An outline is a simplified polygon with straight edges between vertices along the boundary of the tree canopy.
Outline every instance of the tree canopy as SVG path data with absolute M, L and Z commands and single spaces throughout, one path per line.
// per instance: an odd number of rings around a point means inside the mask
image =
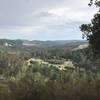
M 100 2 L 100 1 L 96 0 L 95 3 L 96 7 L 98 7 L 99 8 L 98 12 L 94 15 L 94 17 L 89 24 L 85 24 L 81 25 L 81 27 L 80 28 L 83 33 L 83 38 L 86 38 L 89 42 L 91 49 L 92 47 L 93 54 L 98 55 L 99 55 L 100 58 Z M 93 0 L 91 0 L 89 5 L 92 5 L 93 4 Z
M 96 5 L 97 2 L 100 2 L 99 0 L 90 0 L 90 3 L 87 5 L 91 6 L 93 3 L 94 1 Z

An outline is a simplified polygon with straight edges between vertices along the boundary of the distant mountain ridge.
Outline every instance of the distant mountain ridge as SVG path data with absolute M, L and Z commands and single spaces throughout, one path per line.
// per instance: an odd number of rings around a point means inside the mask
M 68 46 L 71 45 L 69 46 L 73 45 L 71 46 L 76 45 L 74 46 L 78 45 L 76 46 L 80 45 L 89 43 L 87 41 L 79 40 L 62 40 L 48 41 L 39 41 L 33 40 L 35 41 L 23 41 L 23 45 L 28 46 L 37 46 L 42 47 L 40 46 L 47 47 L 45 46 L 49 47 L 53 47 L 57 46 L 55 47 L 64 46 Z
M 76 47 L 80 45 L 88 44 L 88 42 L 84 40 L 61 40 L 49 41 L 51 40 L 47 41 L 35 40 L 31 41 L 27 40 L 16 40 L 4 39 L 0 39 L 0 45 L 5 45 L 5 43 L 13 46 L 25 46 L 34 47 L 32 46 L 37 47 L 67 47 L 71 46 Z

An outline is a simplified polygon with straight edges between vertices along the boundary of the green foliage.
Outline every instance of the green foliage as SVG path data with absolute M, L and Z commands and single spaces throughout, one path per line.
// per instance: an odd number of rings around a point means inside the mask
M 89 39 L 90 47 L 91 48 L 94 55 L 95 56 L 99 56 L 100 58 L 100 45 L 99 47 L 100 41 L 100 9 L 99 10 L 96 14 L 95 14 L 93 19 L 92 19 L 90 24 L 85 24 L 81 25 L 81 27 L 80 28 L 83 33 L 83 37 L 87 38 L 88 41 Z M 100 7 L 100 1 L 96 1 L 95 5 L 99 7 L 100 8 Z M 92 2 L 93 0 L 90 1 Z
M 30 56 L 30 55 L 24 52 L 19 54 L 10 54 L 8 53 L 10 52 L 1 50 L 0 55 L 0 100 L 99 100 L 100 96 L 100 73 L 99 71 L 93 72 L 90 67 L 93 63 L 92 64 L 85 58 L 84 54 L 84 50 L 76 50 L 78 51 L 71 50 L 71 51 L 65 48 L 46 48 L 44 49 L 38 49 L 35 51 L 33 50 L 34 54 Z M 75 64 L 75 68 L 70 68 L 70 66 L 64 70 L 61 70 L 58 68 L 60 64 L 61 64 L 68 59 L 72 60 Z M 47 61 L 51 63 L 52 64 L 41 64 L 32 62 L 29 66 L 26 61 L 32 57 L 37 58 L 41 58 L 45 61 Z M 58 65 L 58 67 L 55 67 L 55 64 Z M 99 63 L 99 59 L 97 63 L 98 65 Z
M 45 81 L 43 77 L 39 74 L 28 75 L 24 77 L 18 81 L 8 81 L 5 83 L 0 83 L 0 100 L 33 100 L 33 99 L 38 100 L 71 100 L 99 100 L 100 96 L 100 74 L 93 76 L 93 73 L 87 73 L 73 72 L 68 72 L 63 74 L 66 79 L 66 81 L 52 80 L 50 79 L 47 81 Z M 37 80 L 36 82 L 36 78 L 38 78 Z

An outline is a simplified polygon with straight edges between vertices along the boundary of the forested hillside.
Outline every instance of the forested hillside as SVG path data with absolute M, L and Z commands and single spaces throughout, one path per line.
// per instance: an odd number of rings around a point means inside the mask
M 94 64 L 91 60 L 87 60 L 88 56 L 85 56 L 88 50 L 88 43 L 84 41 L 72 41 L 66 42 L 64 41 L 60 43 L 60 41 L 56 42 L 52 41 L 47 43 L 48 42 L 43 42 L 43 44 L 40 40 L 35 47 L 35 45 L 24 45 L 22 40 L 1 40 L 2 42 L 0 46 L 0 100 L 11 100 L 34 100 L 32 99 L 39 100 L 66 100 L 64 99 L 73 100 L 81 100 L 94 100 L 95 98 L 99 98 L 99 94 L 100 90 L 99 91 L 100 79 L 99 68 L 92 65 Z M 42 46 L 39 45 L 41 44 Z
M 53 0 L 44 0 L 43 5 L 41 0 L 36 1 L 32 0 L 26 1 L 28 0 L 14 0 L 14 2 L 9 0 L 10 1 L 5 3 L 0 1 L 0 38 L 5 37 L 11 39 L 0 39 L 0 100 L 100 100 L 100 0 L 90 0 L 89 7 L 95 9 L 94 5 L 96 6 L 96 10 L 98 9 L 97 13 L 93 17 L 91 20 L 90 17 L 92 15 L 91 10 L 87 10 L 86 6 L 81 5 L 86 3 L 86 0 L 82 1 L 78 0 L 73 1 L 71 0 L 67 0 L 68 4 L 66 6 L 65 0 L 59 1 Z M 81 24 L 78 29 L 82 30 L 82 36 L 84 40 L 64 40 L 66 35 L 64 33 L 68 32 L 71 38 L 76 37 L 78 38 L 77 31 L 78 33 L 77 26 Z M 42 39 L 49 41 L 41 41 L 37 40 L 30 41 L 34 36 L 34 40 L 38 35 L 42 37 Z M 90 22 L 89 24 L 84 24 L 88 22 L 86 18 L 90 19 Z M 61 37 L 63 37 L 63 40 L 57 40 Z M 29 40 L 25 40 L 26 36 Z M 48 40 L 49 37 L 53 39 Z M 15 39 L 17 38 L 24 38 L 22 39 Z M 11 18 L 11 21 L 7 20 Z M 56 40 L 54 40 L 57 34 Z M 11 4 L 8 6 L 9 2 Z M 34 19 L 31 18 L 34 16 Z M 42 36 L 41 34 L 45 34 Z M 53 6 L 54 3 L 54 8 Z

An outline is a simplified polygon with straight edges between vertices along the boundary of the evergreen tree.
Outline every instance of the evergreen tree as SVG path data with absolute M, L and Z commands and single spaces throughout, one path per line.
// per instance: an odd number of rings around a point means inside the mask
M 81 27 L 80 28 L 83 33 L 83 39 L 85 37 L 89 42 L 91 48 L 94 55 L 97 56 L 97 54 L 100 58 L 100 1 L 98 1 L 96 0 L 95 3 L 95 4 L 98 8 L 99 9 L 97 13 L 95 14 L 93 19 L 92 19 L 90 24 L 85 24 L 81 25 Z M 90 4 L 94 3 L 93 2 L 93 0 L 91 0 Z

